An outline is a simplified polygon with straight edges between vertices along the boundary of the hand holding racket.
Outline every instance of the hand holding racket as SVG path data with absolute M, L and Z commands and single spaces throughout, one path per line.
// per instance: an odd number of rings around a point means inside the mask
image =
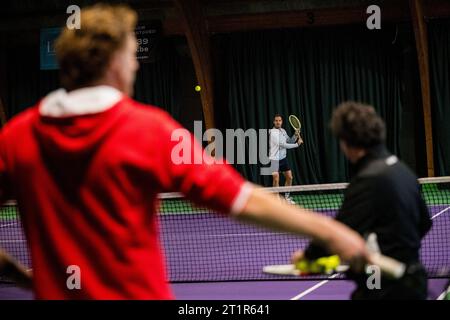
M 32 287 L 32 276 L 31 272 L 27 270 L 21 265 L 13 258 L 6 253 L 0 249 L 0 277 L 4 277 L 13 281 L 19 286 L 23 288 L 27 288 L 27 289 Z
M 336 255 L 322 257 L 315 260 L 311 260 L 304 258 L 297 260 L 291 264 L 283 265 L 272 265 L 263 267 L 263 272 L 271 274 L 284 275 L 302 276 L 318 274 L 325 274 L 329 275 L 338 272 L 344 272 L 348 270 L 350 266 L 341 264 L 340 258 Z M 294 254 L 299 255 L 299 254 L 303 255 L 303 251 L 299 251 Z
M 303 144 L 303 140 L 301 136 L 300 137 L 300 133 L 299 132 L 297 136 L 298 138 L 297 142 L 299 145 Z
M 364 264 L 360 259 L 351 261 L 349 265 L 342 264 L 340 258 L 336 255 L 324 257 L 314 260 L 309 260 L 304 257 L 303 251 L 298 251 L 294 253 L 292 259 L 294 263 L 287 265 L 273 265 L 264 267 L 263 272 L 271 274 L 301 276 L 311 274 L 331 274 L 337 272 L 345 272 L 350 268 L 354 268 L 358 271 L 365 265 L 377 265 L 385 275 L 395 279 L 400 279 L 404 274 L 406 270 L 405 264 L 386 256 L 382 255 L 379 251 L 375 233 L 368 237 L 366 244 L 369 254 Z

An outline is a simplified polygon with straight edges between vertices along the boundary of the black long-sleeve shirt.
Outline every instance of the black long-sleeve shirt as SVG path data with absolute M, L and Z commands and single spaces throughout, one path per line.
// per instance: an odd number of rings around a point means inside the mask
M 421 240 L 431 227 L 431 222 L 427 208 L 421 195 L 416 176 L 400 161 L 388 152 L 384 146 L 379 146 L 372 149 L 352 168 L 355 174 L 345 192 L 343 203 L 337 215 L 336 219 L 350 227 L 364 236 L 374 232 L 377 236 L 380 249 L 383 254 L 408 264 L 418 263 L 419 259 L 419 252 Z M 330 254 L 323 248 L 313 243 L 305 250 L 305 257 L 313 259 Z

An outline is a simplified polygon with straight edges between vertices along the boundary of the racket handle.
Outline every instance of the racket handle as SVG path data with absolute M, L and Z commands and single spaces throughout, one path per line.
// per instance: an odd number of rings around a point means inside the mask
M 401 278 L 404 274 L 406 270 L 406 266 L 405 264 L 394 259 L 383 255 L 378 253 L 374 253 L 369 256 L 369 264 L 376 265 L 380 268 L 382 272 L 391 277 L 395 279 Z

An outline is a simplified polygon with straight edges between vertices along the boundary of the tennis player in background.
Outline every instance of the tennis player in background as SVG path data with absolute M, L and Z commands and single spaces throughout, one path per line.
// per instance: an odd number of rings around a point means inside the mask
M 63 88 L 50 93 L 37 104 L 14 118 L 2 129 L 0 137 L 0 195 L 2 201 L 12 198 L 17 199 L 33 265 L 33 286 L 36 297 L 42 299 L 169 299 L 173 297 L 167 282 L 164 261 L 158 238 L 156 219 L 157 194 L 166 191 L 180 191 L 190 200 L 236 218 L 280 230 L 309 236 L 346 260 L 367 257 L 364 240 L 355 232 L 342 224 L 280 201 L 245 181 L 230 165 L 175 163 L 171 158 L 173 148 L 179 142 L 171 140 L 172 132 L 182 127 L 159 108 L 141 104 L 131 99 L 138 63 L 136 59 L 137 42 L 134 33 L 137 17 L 135 12 L 123 6 L 96 5 L 81 11 L 81 30 L 63 30 L 55 45 Z M 81 289 L 67 289 L 67 266 L 77 265 L 81 271 Z M 198 154 L 200 146 L 191 134 L 192 155 Z
M 269 157 L 271 164 L 273 187 L 279 187 L 280 171 L 285 176 L 285 186 L 292 186 L 293 175 L 287 160 L 287 149 L 293 149 L 299 147 L 303 142 L 299 132 L 295 132 L 294 136 L 289 137 L 285 129 L 282 128 L 283 120 L 281 115 L 277 114 L 273 117 L 273 128 L 269 130 Z M 284 194 L 286 201 L 292 204 L 295 204 L 294 200 L 290 197 L 290 192 Z
M 427 274 L 419 260 L 419 251 L 422 239 L 431 227 L 431 220 L 426 206 L 422 198 L 417 178 L 396 156 L 388 152 L 385 146 L 386 131 L 384 122 L 376 113 L 374 107 L 354 102 L 345 102 L 335 109 L 331 122 L 331 128 L 334 135 L 339 139 L 342 152 L 350 162 L 353 176 L 345 192 L 343 204 L 338 213 L 336 219 L 352 228 L 363 236 L 367 236 L 372 233 L 376 233 L 380 252 L 408 265 L 406 275 L 397 281 L 382 276 L 380 289 L 369 289 L 366 283 L 367 275 L 362 273 L 349 273 L 358 286 L 352 295 L 352 299 L 427 299 Z M 305 259 L 313 260 L 330 254 L 327 249 L 313 242 L 304 252 L 300 251 L 294 254 L 293 261 Z

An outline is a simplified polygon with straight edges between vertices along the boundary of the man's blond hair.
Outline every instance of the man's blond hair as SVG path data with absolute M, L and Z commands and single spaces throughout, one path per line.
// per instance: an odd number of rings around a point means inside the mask
M 136 26 L 137 18 L 136 12 L 128 7 L 123 5 L 116 5 L 99 4 L 85 8 L 81 10 L 81 20 L 80 29 L 71 30 L 65 27 L 55 43 L 56 56 L 59 64 L 61 83 L 64 88 L 68 90 L 73 90 L 91 84 L 100 79 L 104 75 L 113 55 L 119 50 L 123 48 L 127 40 L 128 35 L 133 32 Z

